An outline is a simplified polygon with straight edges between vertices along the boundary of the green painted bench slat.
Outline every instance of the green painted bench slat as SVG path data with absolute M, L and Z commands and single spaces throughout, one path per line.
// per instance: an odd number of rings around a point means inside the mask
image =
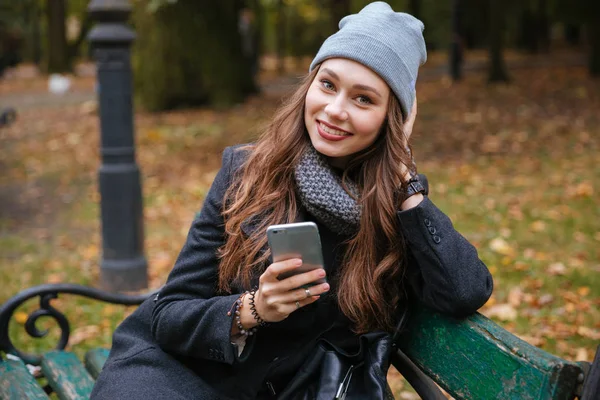
M 43 356 L 41 365 L 42 370 L 50 385 L 61 400 L 78 400 L 89 399 L 91 393 L 95 382 L 82 363 L 73 353 L 62 351 L 51 351 Z
M 579 365 L 556 357 L 517 338 L 481 314 L 475 314 L 463 320 L 446 317 L 426 309 L 413 310 L 409 324 L 410 330 L 401 335 L 399 345 L 408 356 L 427 374 L 456 399 L 470 399 L 535 400 L 544 399 L 561 400 L 572 399 L 574 391 L 578 384 L 578 377 L 582 371 Z
M 101 348 L 97 348 L 88 351 L 85 355 L 84 363 L 87 370 L 90 373 L 94 380 L 97 379 L 109 355 L 110 351 L 109 349 Z
M 0 399 L 7 400 L 21 400 L 25 399 L 34 400 L 48 400 L 48 396 L 36 380 L 29 372 L 23 362 L 19 360 L 4 360 L 0 362 Z

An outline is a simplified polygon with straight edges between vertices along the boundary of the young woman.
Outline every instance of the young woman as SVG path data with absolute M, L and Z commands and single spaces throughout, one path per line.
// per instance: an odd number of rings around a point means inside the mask
M 418 178 L 408 142 L 416 115 L 415 83 L 419 67 L 427 59 L 420 21 L 406 14 L 394 12 L 386 3 L 377 2 L 340 21 L 340 30 L 325 41 L 310 67 L 310 73 L 275 116 L 269 128 L 255 144 L 224 149 L 223 164 L 205 200 L 201 213 L 193 222 L 185 244 L 163 290 L 122 323 L 115 333 L 111 354 L 91 396 L 96 399 L 240 399 L 275 398 L 285 388 L 314 349 L 320 337 L 349 352 L 357 348 L 359 333 L 394 330 L 398 312 L 411 302 L 420 302 L 441 312 L 459 316 L 470 314 L 484 304 L 492 292 L 492 278 L 473 247 L 454 229 L 450 220 L 426 197 L 426 183 Z M 325 267 L 281 280 L 277 276 L 302 266 L 300 258 L 271 263 L 265 230 L 269 225 L 309 220 L 318 224 Z M 326 275 L 327 283 L 313 284 Z

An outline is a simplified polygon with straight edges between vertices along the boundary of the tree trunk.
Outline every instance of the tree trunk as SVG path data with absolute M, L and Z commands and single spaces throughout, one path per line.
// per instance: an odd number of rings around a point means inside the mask
M 490 59 L 488 80 L 490 83 L 497 82 L 508 82 L 509 79 L 505 64 L 503 57 L 503 44 L 502 46 L 504 30 L 504 12 L 503 5 L 501 0 L 490 0 L 490 36 L 489 51 Z
M 74 59 L 78 56 L 80 52 L 81 46 L 86 39 L 88 33 L 93 25 L 91 19 L 87 15 L 87 10 L 85 14 L 80 17 L 81 27 L 77 38 L 73 42 L 68 44 L 68 51 L 69 63 L 73 63 Z
M 421 0 L 410 0 L 409 3 L 409 13 L 415 17 L 419 19 L 421 19 Z
M 31 5 L 32 11 L 32 22 L 31 41 L 33 62 L 37 65 L 40 66 L 42 62 L 42 44 L 40 24 L 41 22 L 41 13 L 39 7 L 40 6 L 33 1 Z
M 265 12 L 264 8 L 259 0 L 250 0 L 250 8 L 254 15 L 254 26 L 255 26 L 253 39 L 255 44 L 255 51 L 253 63 L 252 68 L 254 68 L 253 73 L 257 74 L 260 68 L 260 60 L 261 56 L 264 52 L 263 44 L 264 34 L 265 16 Z
M 537 25 L 538 21 L 534 13 L 527 4 L 523 6 L 526 7 L 521 13 L 519 23 L 520 27 L 517 42 L 517 46 L 522 49 L 524 49 L 531 53 L 537 53 L 538 49 L 537 33 L 538 31 Z
M 66 37 L 66 0 L 48 0 L 46 5 L 47 9 L 48 39 L 48 51 L 47 68 L 48 72 L 67 72 L 69 69 L 69 61 Z
M 137 38 L 134 44 L 134 56 L 133 61 L 135 76 L 136 94 L 144 106 L 151 111 L 155 111 L 178 107 L 205 104 L 221 107 L 227 107 L 241 102 L 246 95 L 257 90 L 252 78 L 251 66 L 242 51 L 241 37 L 238 28 L 239 7 L 231 2 L 212 1 L 208 2 L 200 2 L 196 0 L 179 0 L 173 4 L 166 4 L 153 13 L 148 12 L 146 2 L 135 2 L 133 15 L 136 28 Z
M 452 40 L 450 46 L 450 74 L 453 81 L 457 81 L 461 80 L 462 76 L 463 48 L 460 25 L 460 0 L 453 0 L 452 11 Z
M 329 6 L 330 6 L 330 34 L 337 32 L 339 28 L 339 23 L 342 18 L 350 14 L 350 0 L 330 0 Z
M 277 6 L 276 17 L 276 46 L 277 66 L 277 70 L 278 74 L 283 74 L 285 70 L 285 56 L 286 32 L 285 28 L 286 24 L 285 17 L 286 8 L 283 0 L 278 0 Z
M 542 52 L 548 52 L 550 48 L 550 25 L 548 15 L 548 7 L 547 0 L 538 0 L 538 6 L 536 22 L 536 27 L 537 29 L 536 36 L 538 47 Z
M 571 46 L 575 46 L 579 45 L 580 39 L 580 26 L 575 24 L 570 23 L 566 23 L 564 27 L 564 37 L 566 42 Z
M 588 24 L 588 28 L 589 52 L 589 72 L 592 77 L 600 77 L 600 18 L 596 17 L 595 20 L 593 18 Z

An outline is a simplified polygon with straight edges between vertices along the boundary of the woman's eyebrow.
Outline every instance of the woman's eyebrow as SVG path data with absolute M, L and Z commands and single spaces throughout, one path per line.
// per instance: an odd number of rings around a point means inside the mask
M 382 97 L 382 95 L 375 88 L 365 85 L 360 84 L 356 84 L 352 86 L 354 87 L 353 88 L 365 91 L 369 91 L 374 93 L 375 94 L 380 97 Z M 332 76 L 335 80 L 340 80 L 339 76 L 333 71 L 327 68 L 323 68 L 322 71 Z
M 373 92 L 375 94 L 379 97 L 383 97 L 382 96 L 375 88 L 368 86 L 360 84 L 356 84 L 352 87 L 360 90 Z

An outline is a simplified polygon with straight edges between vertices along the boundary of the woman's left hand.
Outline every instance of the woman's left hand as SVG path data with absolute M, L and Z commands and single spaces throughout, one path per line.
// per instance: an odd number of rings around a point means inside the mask
M 406 120 L 403 125 L 403 129 L 405 141 L 404 145 L 408 149 L 408 145 L 410 137 L 411 137 L 413 128 L 417 114 L 417 99 L 415 98 L 410 114 Z M 411 172 L 406 165 L 402 164 L 401 166 L 402 170 L 402 175 L 404 176 L 404 180 L 407 181 L 411 178 Z

